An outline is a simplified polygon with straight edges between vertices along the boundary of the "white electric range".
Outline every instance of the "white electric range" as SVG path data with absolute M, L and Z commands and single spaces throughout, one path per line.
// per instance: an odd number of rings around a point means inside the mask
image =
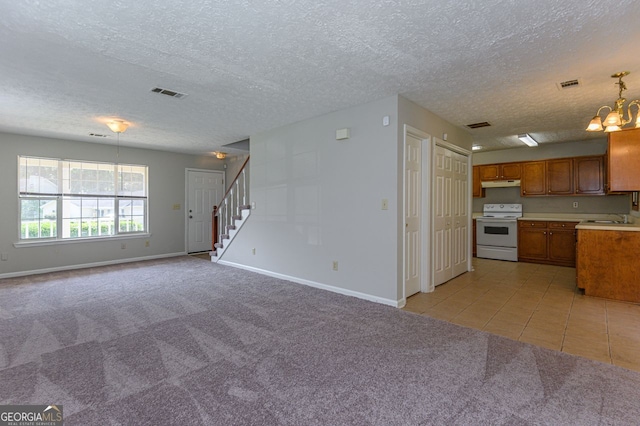
M 518 227 L 517 222 L 518 218 L 522 217 L 522 204 L 485 204 L 483 208 L 483 216 L 476 218 L 476 227 L 477 257 L 511 261 L 518 261 L 518 240 L 517 233 Z

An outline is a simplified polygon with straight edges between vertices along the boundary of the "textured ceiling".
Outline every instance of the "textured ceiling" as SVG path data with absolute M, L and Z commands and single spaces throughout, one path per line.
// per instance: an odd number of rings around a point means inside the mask
M 264 130 L 399 93 L 458 126 L 487 120 L 493 127 L 469 130 L 476 142 L 490 149 L 522 146 L 514 135 L 527 132 L 543 143 L 603 138 L 603 134 L 583 131 L 600 104 L 612 104 L 618 93 L 610 74 L 628 69 L 626 98 L 640 99 L 640 1 L 618 0 L 613 8 L 597 0 L 480 0 L 476 1 L 394 0 L 320 0 L 238 1 L 142 0 L 134 2 L 100 0 L 0 1 L 0 131 L 112 144 L 116 139 L 103 123 L 114 116 L 133 123 L 120 140 L 125 145 L 199 154 L 210 152 Z M 155 85 L 189 94 L 180 100 L 149 92 Z M 557 82 L 579 78 L 581 86 L 560 91 Z M 90 132 L 110 135 L 103 139 L 89 136 Z

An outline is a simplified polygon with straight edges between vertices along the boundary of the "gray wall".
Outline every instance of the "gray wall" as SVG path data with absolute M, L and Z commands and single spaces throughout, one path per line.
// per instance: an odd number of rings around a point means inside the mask
M 0 253 L 8 254 L 8 261 L 0 261 L 0 276 L 19 275 L 25 272 L 54 269 L 63 269 L 77 265 L 96 264 L 123 261 L 129 259 L 161 256 L 185 252 L 185 168 L 221 170 L 223 162 L 212 157 L 184 155 L 161 151 L 121 148 L 117 158 L 115 146 L 0 133 L 1 156 L 0 161 L 0 197 L 3 201 L 0 207 Z M 151 237 L 134 237 L 124 240 L 104 240 L 85 242 L 67 242 L 45 246 L 13 247 L 18 240 L 19 213 L 17 193 L 17 155 L 23 155 L 92 161 L 116 162 L 147 165 L 149 169 L 149 227 Z M 173 210 L 174 203 L 182 207 L 178 210 Z M 124 241 L 127 249 L 120 249 Z M 145 247 L 147 239 L 151 245 Z
M 522 203 L 524 213 L 570 213 L 585 214 L 612 213 L 625 214 L 630 212 L 630 199 L 629 195 L 581 196 L 561 197 L 557 196 L 527 197 L 520 197 L 520 188 L 485 188 L 486 198 L 473 198 L 473 212 L 481 212 L 484 203 Z M 607 148 L 607 139 L 575 142 L 543 144 L 535 148 L 521 148 L 483 152 L 473 154 L 473 164 L 478 165 L 519 161 L 530 161 L 554 158 L 594 155 L 601 155 L 605 153 Z M 573 202 L 578 202 L 578 208 L 573 208 Z
M 440 138 L 447 132 L 449 142 L 471 149 L 471 135 L 398 95 L 384 99 L 313 118 L 251 136 L 251 200 L 257 203 L 244 227 L 224 254 L 223 261 L 313 285 L 330 287 L 335 290 L 391 304 L 402 299 L 402 240 L 404 228 L 402 214 L 403 157 L 404 123 Z M 351 128 L 351 137 L 347 140 L 336 141 L 336 129 Z M 381 210 L 381 199 L 388 199 L 388 210 Z M 383 116 L 390 116 L 390 126 L 382 126 Z M 332 270 L 333 260 L 339 261 L 339 271 Z

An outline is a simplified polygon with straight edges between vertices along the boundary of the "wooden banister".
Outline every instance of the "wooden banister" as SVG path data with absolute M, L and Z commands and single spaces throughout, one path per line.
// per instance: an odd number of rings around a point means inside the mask
M 232 187 L 236 180 L 237 180 L 249 161 L 250 157 L 249 155 L 231 183 L 228 187 L 219 204 L 216 209 L 214 206 L 214 212 L 218 211 L 222 205 L 222 204 L 229 193 Z
M 241 209 L 245 208 L 246 198 L 246 176 L 245 169 L 249 161 L 250 157 L 248 156 L 240 169 L 234 178 L 230 183 L 219 204 L 213 207 L 212 216 L 212 249 L 215 253 L 217 243 L 222 243 L 222 237 L 228 234 L 228 229 L 235 229 L 234 223 L 236 216 L 240 214 Z M 239 181 L 242 175 L 242 192 L 239 187 Z M 233 189 L 235 185 L 237 190 L 234 195 Z M 242 203 L 241 205 L 240 194 L 242 194 Z

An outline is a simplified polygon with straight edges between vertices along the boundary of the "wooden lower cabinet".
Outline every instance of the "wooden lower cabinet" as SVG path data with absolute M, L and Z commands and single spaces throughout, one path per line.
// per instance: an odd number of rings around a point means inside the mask
M 518 260 L 525 262 L 550 264 L 564 266 L 575 266 L 576 252 L 576 234 L 575 227 L 579 222 L 551 221 L 523 221 L 519 221 L 518 240 Z
M 477 227 L 476 223 L 476 219 L 472 219 L 472 255 L 473 257 L 477 257 L 477 237 L 476 232 Z
M 636 303 L 640 303 L 640 264 L 637 259 L 640 251 L 640 232 L 579 229 L 578 234 L 577 259 L 576 271 L 578 287 L 584 289 L 586 295 Z

